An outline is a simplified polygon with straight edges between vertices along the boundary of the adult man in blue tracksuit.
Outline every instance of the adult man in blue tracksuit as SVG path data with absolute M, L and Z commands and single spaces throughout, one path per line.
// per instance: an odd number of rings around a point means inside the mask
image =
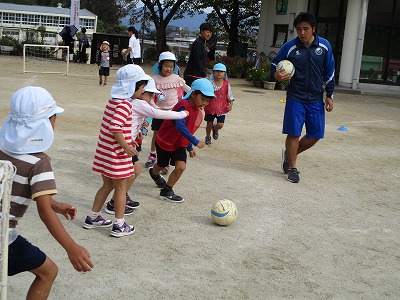
M 282 150 L 282 169 L 287 175 L 288 180 L 295 183 L 299 182 L 299 172 L 296 167 L 296 163 L 298 154 L 310 148 L 320 139 L 324 137 L 325 119 L 325 109 L 329 112 L 333 110 L 334 70 L 334 60 L 331 46 L 327 40 L 320 37 L 315 34 L 315 30 L 316 22 L 315 18 L 311 13 L 303 12 L 296 17 L 293 24 L 297 32 L 297 37 L 283 45 L 277 55 L 273 60 L 271 66 L 271 76 L 280 81 L 290 80 L 287 90 L 287 94 L 282 133 L 287 135 L 285 144 L 286 148 Z M 295 68 L 295 72 L 293 77 L 276 70 L 277 63 L 285 59 L 291 61 Z M 300 138 L 304 124 L 306 128 L 306 135 Z M 325 103 L 323 102 L 324 86 L 326 93 Z

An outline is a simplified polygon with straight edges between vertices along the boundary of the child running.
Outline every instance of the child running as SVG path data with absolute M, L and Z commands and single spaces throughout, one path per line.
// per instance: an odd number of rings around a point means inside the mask
M 92 170 L 102 175 L 103 184 L 96 194 L 92 208 L 83 225 L 84 228 L 89 229 L 96 227 L 107 227 L 111 226 L 112 222 L 101 217 L 100 212 L 109 194 L 114 190 L 113 196 L 115 213 L 114 223 L 110 235 L 116 237 L 126 236 L 134 233 L 134 227 L 129 225 L 125 222 L 124 215 L 126 204 L 126 195 L 130 180 L 134 180 L 134 167 L 132 163 L 132 157 L 138 154 L 135 147 L 136 143 L 132 137 L 132 101 L 141 95 L 148 81 L 152 78 L 146 74 L 141 67 L 137 65 L 129 64 L 119 69 L 116 74 L 116 82 L 112 87 L 110 95 L 110 99 L 105 109 L 102 122 Z
M 178 76 L 179 70 L 176 61 L 175 55 L 171 52 L 166 51 L 160 54 L 158 62 L 153 66 L 152 71 L 156 74 L 153 78 L 156 84 L 156 88 L 161 92 L 157 97 L 157 105 L 163 110 L 171 110 L 182 97 L 183 91 L 187 92 L 191 89 L 179 75 Z M 155 143 L 157 133 L 164 119 L 154 118 L 152 121 L 151 128 L 153 132 L 150 155 L 149 154 L 148 160 L 145 164 L 146 168 L 152 167 L 157 159 Z M 168 171 L 167 167 L 164 172 Z
M 102 45 L 101 45 L 97 63 L 99 71 L 99 85 L 103 85 L 103 75 L 104 77 L 104 85 L 107 85 L 107 77 L 108 77 L 110 73 L 110 69 L 112 68 L 112 56 L 109 51 L 109 49 L 110 45 L 108 41 L 103 41 Z
M 158 187 L 162 187 L 160 194 L 160 199 L 178 203 L 184 201 L 183 197 L 175 194 L 173 188 L 185 170 L 187 157 L 186 151 L 188 151 L 191 158 L 196 156 L 193 144 L 199 148 L 203 148 L 205 144 L 204 141 L 200 141 L 193 135 L 200 126 L 202 122 L 202 114 L 201 109 L 207 105 L 210 101 L 215 98 L 213 84 L 207 79 L 202 78 L 196 80 L 192 83 L 191 90 L 184 96 L 183 100 L 177 103 L 172 110 L 177 111 L 188 110 L 190 115 L 184 119 L 172 121 L 168 119 L 164 121 L 157 135 L 156 141 L 157 157 L 157 161 L 154 166 L 149 168 L 149 173 L 152 179 L 154 180 Z M 169 176 L 167 183 L 163 176 L 159 174 L 161 170 L 170 164 L 176 166 Z
M 58 272 L 58 267 L 45 253 L 18 234 L 16 227 L 32 202 L 36 203 L 39 215 L 51 234 L 66 251 L 69 259 L 74 268 L 80 272 L 90 271 L 93 267 L 89 252 L 84 248 L 75 242 L 67 232 L 57 216 L 57 213 L 68 219 L 75 219 L 77 212 L 76 207 L 63 203 L 58 202 L 52 198 L 57 192 L 56 183 L 49 156 L 43 153 L 52 146 L 54 138 L 54 127 L 57 114 L 62 113 L 63 109 L 57 106 L 51 94 L 46 90 L 40 87 L 27 86 L 14 93 L 11 100 L 11 111 L 0 131 L 0 160 L 10 161 L 15 168 L 16 173 L 13 181 L 10 202 L 10 210 L 8 260 L 8 275 L 12 276 L 24 272 L 31 272 L 35 277 L 29 289 L 26 299 L 48 299 L 53 284 Z M 26 231 L 35 230 L 26 223 Z
M 140 141 L 143 137 L 140 130 L 143 125 L 146 116 L 155 117 L 161 119 L 182 119 L 188 116 L 189 112 L 186 110 L 177 112 L 175 111 L 167 111 L 161 110 L 156 106 L 152 100 L 154 99 L 154 94 L 158 94 L 161 92 L 156 89 L 156 86 L 154 80 L 150 79 L 139 99 L 132 100 L 132 137 Z M 128 191 L 135 180 L 141 172 L 142 168 L 137 154 L 132 157 L 132 161 L 134 165 L 134 173 L 133 180 L 128 182 Z M 114 201 L 111 199 L 107 204 L 105 211 L 110 214 L 114 214 Z M 137 208 L 139 206 L 139 202 L 134 201 L 138 204 L 133 208 Z M 139 147 L 136 149 L 139 151 Z M 127 196 L 127 201 L 129 201 Z
M 216 99 L 212 101 L 204 108 L 205 112 L 205 116 L 204 119 L 207 123 L 206 127 L 206 131 L 205 144 L 210 146 L 211 142 L 211 130 L 213 133 L 213 139 L 217 140 L 219 136 L 219 131 L 224 125 L 226 112 L 227 113 L 232 110 L 234 98 L 232 92 L 226 73 L 226 66 L 221 63 L 216 63 L 213 68 L 213 73 L 210 77 L 211 82 L 213 83 Z M 214 123 L 215 118 L 217 123 L 215 125 Z

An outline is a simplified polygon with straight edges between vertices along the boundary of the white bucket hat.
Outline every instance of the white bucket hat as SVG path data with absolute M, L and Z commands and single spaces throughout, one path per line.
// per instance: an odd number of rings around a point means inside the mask
M 174 75 L 175 74 L 179 74 L 179 69 L 176 63 L 176 58 L 174 54 L 172 52 L 166 51 L 167 52 L 163 52 L 159 55 L 159 59 L 158 61 L 152 68 L 152 72 L 155 74 L 160 74 L 160 70 L 159 68 L 160 62 L 166 60 L 173 61 L 175 62 L 175 66 L 173 70 Z
M 160 94 L 161 92 L 158 90 L 157 90 L 155 82 L 153 79 L 150 79 L 144 89 L 145 92 Z
M 136 82 L 143 80 L 149 80 L 152 78 L 145 73 L 143 69 L 139 65 L 129 64 L 119 69 L 116 73 L 116 83 L 112 86 L 110 94 L 111 98 L 123 99 L 127 99 L 131 97 L 135 93 L 136 87 Z
M 54 138 L 54 132 L 51 124 L 49 118 L 55 114 L 61 113 L 65 110 L 57 106 L 55 101 L 49 92 L 43 88 L 39 87 L 28 86 L 18 90 L 12 95 L 10 109 L 10 113 L 5 122 L 0 130 L 0 143 L 4 150 L 13 154 L 25 154 L 42 152 L 47 150 L 52 145 Z

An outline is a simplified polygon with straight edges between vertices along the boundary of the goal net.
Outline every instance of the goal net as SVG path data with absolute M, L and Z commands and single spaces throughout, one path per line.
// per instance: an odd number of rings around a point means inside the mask
M 31 44 L 24 44 L 23 51 L 23 73 L 44 73 L 63 74 L 68 75 L 69 69 L 69 65 L 70 55 L 68 46 L 41 45 Z
M 8 265 L 8 241 L 9 233 L 10 203 L 10 198 L 12 182 L 12 179 L 14 175 L 14 168 L 11 162 L 7 161 L 0 160 L 0 209 L 1 233 L 0 246 L 1 250 L 0 257 L 0 270 L 1 274 L 0 289 L 0 299 L 3 300 L 7 299 L 7 287 Z

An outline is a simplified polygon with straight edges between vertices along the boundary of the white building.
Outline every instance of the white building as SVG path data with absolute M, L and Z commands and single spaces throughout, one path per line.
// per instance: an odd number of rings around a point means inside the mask
M 63 8 L 59 3 L 57 7 L 36 6 L 5 3 L 0 3 L 0 37 L 5 36 L 3 35 L 11 36 L 20 41 L 23 41 L 31 38 L 35 33 L 39 26 L 43 26 L 47 29 L 44 40 L 44 44 L 55 45 L 62 41 L 61 37 L 58 33 L 62 30 L 65 25 L 70 25 L 70 8 Z M 86 9 L 80 9 L 79 14 L 79 18 L 80 28 L 85 27 L 87 31 L 86 32 L 90 40 L 97 27 L 97 16 Z

